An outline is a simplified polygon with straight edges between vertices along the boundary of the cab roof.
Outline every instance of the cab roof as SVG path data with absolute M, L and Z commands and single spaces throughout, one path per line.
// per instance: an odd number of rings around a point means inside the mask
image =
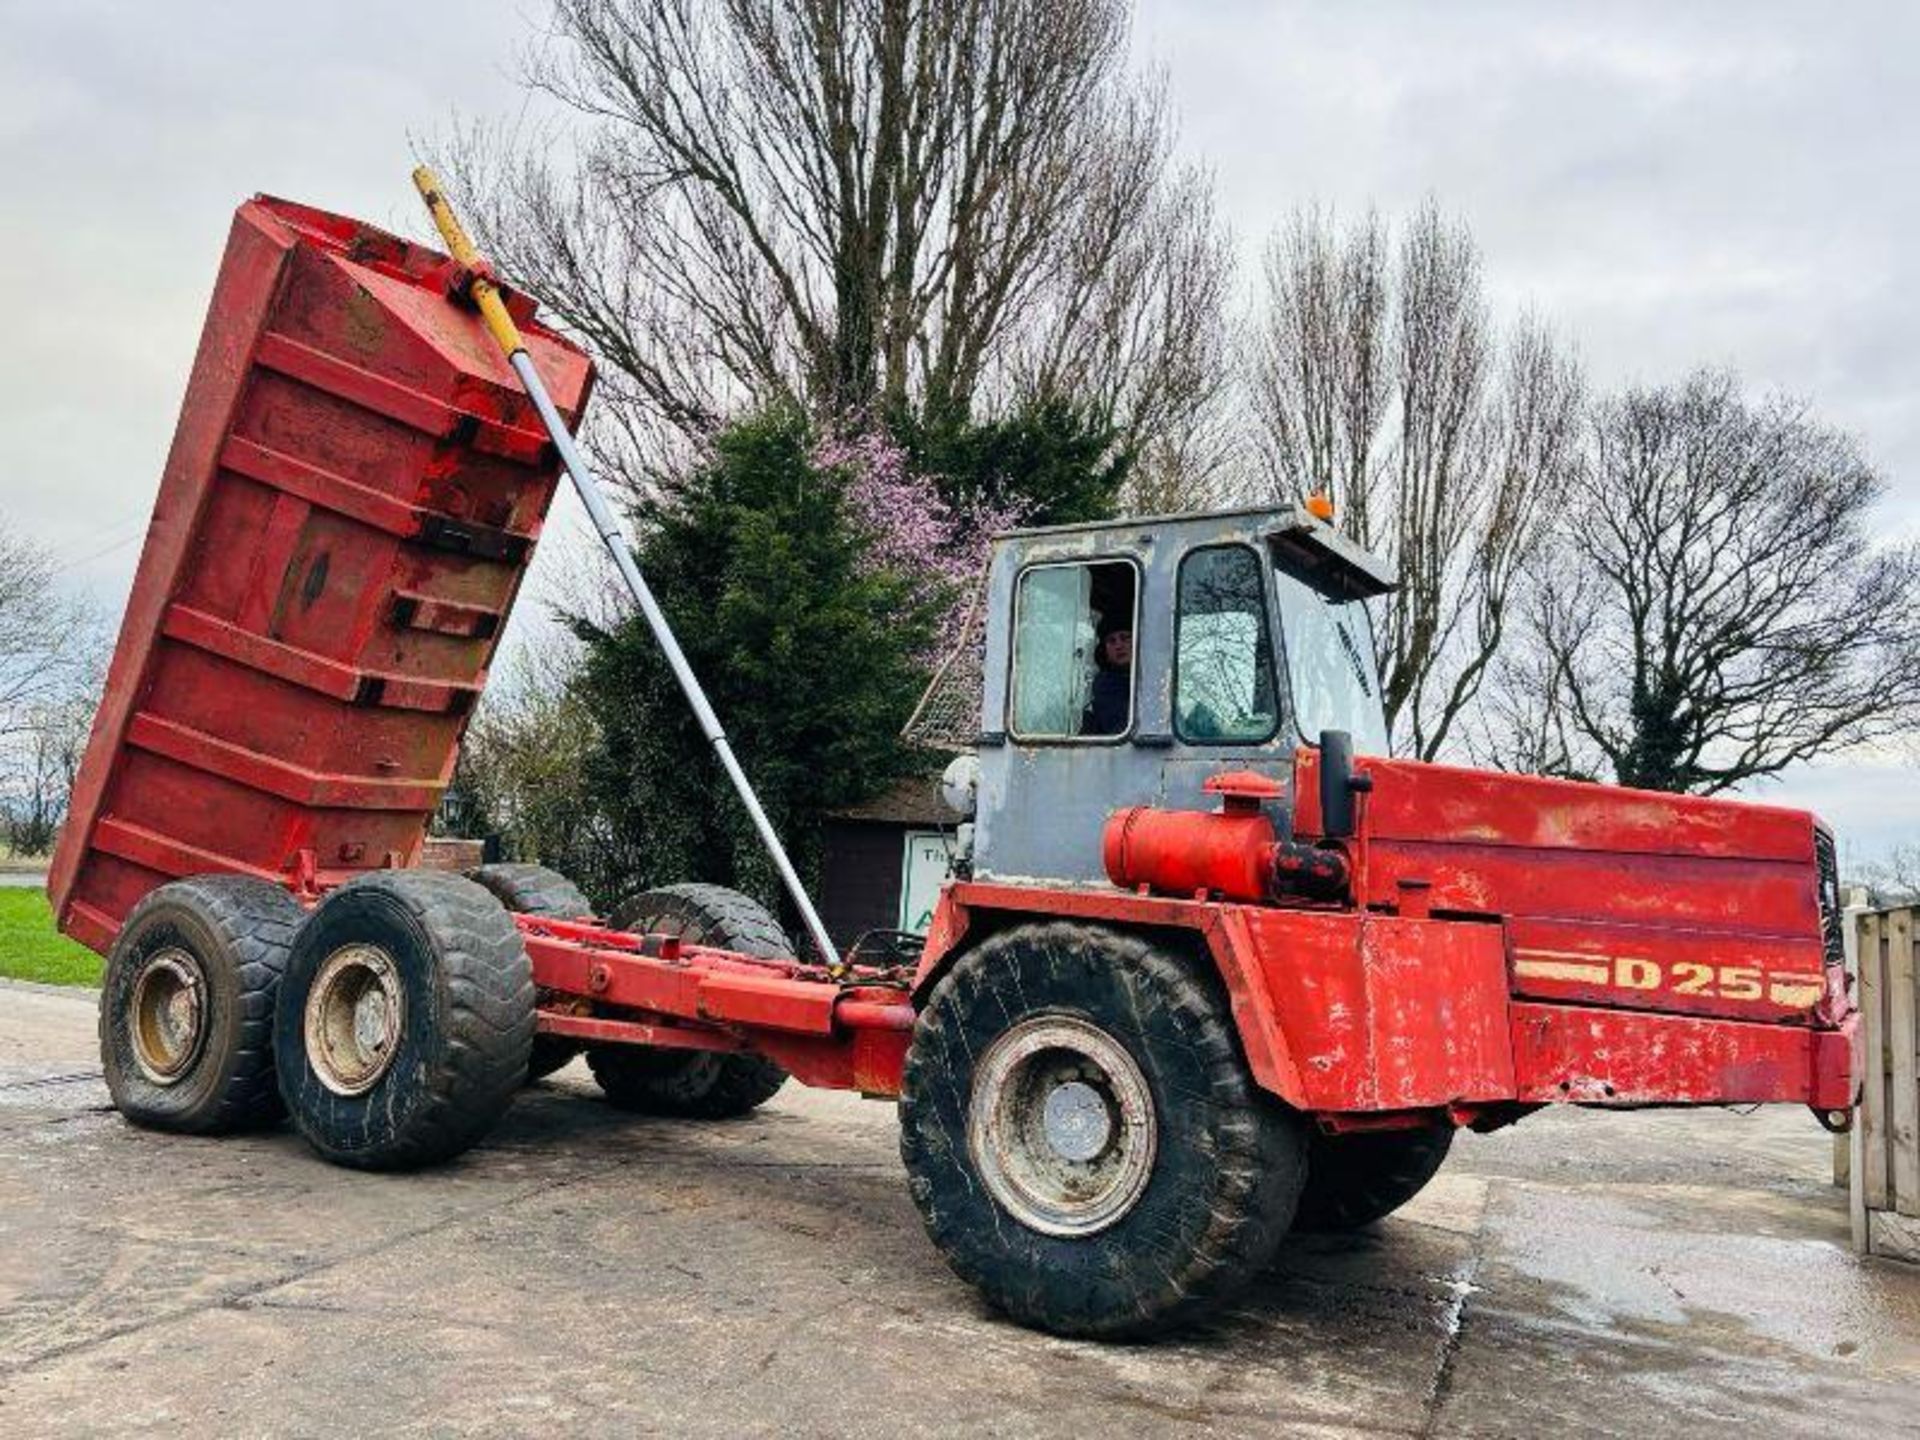
M 1085 555 L 1131 550 L 1164 536 L 1178 543 L 1265 542 L 1331 591 L 1347 598 L 1369 598 L 1397 589 L 1397 576 L 1388 564 L 1300 506 L 1260 506 L 1096 521 L 1004 531 L 993 536 L 995 549 L 1013 549 L 1034 560 L 1054 553 Z

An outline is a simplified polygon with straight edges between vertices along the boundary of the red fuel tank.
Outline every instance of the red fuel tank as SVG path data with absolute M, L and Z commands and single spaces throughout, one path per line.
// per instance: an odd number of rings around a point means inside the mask
M 1252 772 L 1232 772 L 1207 779 L 1204 789 L 1224 797 L 1220 812 L 1173 811 L 1141 806 L 1116 811 L 1108 820 L 1103 833 L 1103 862 L 1110 881 L 1122 889 L 1146 888 L 1161 893 L 1185 896 L 1208 895 L 1251 903 L 1267 898 L 1272 887 L 1277 836 L 1271 819 L 1261 807 L 1264 801 L 1279 798 L 1285 791 L 1277 782 Z

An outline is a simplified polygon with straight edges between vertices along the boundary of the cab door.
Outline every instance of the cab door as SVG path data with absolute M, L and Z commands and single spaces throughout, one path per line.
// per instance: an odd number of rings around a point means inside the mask
M 1155 570 L 1150 545 L 1092 547 L 1084 542 L 1064 550 L 1010 548 L 997 558 L 991 589 L 991 614 L 1005 618 L 989 639 L 983 714 L 973 873 L 984 878 L 1091 884 L 1103 879 L 1100 839 L 1106 816 L 1119 806 L 1150 803 L 1158 788 L 1162 749 L 1138 743 L 1164 721 L 1154 704 Z

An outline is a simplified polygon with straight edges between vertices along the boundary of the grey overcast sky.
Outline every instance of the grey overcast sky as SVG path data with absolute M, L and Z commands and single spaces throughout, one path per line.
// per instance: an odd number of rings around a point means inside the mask
M 1308 200 L 1399 215 L 1430 193 L 1476 230 L 1497 304 L 1536 307 L 1579 345 L 1598 384 L 1672 378 L 1698 362 L 1734 365 L 1754 387 L 1788 389 L 1861 436 L 1889 480 L 1888 533 L 1920 535 L 1920 194 L 1920 8 L 1908 3 L 1417 3 L 1143 0 L 1134 31 L 1140 63 L 1164 69 L 1181 117 L 1184 151 L 1215 169 L 1223 208 L 1248 254 L 1292 206 Z M 266 190 L 416 232 L 408 140 L 459 113 L 496 114 L 519 106 L 512 56 L 540 24 L 541 0 L 423 0 L 302 6 L 193 0 L 0 0 L 0 292 L 7 304 L 0 368 L 0 431 L 11 459 L 0 489 L 0 517 L 53 545 L 74 583 L 117 611 L 127 587 L 231 210 L 249 193 Z M 1920 837 L 1920 772 L 1910 754 L 1810 767 L 1753 797 L 1819 808 L 1858 855 Z

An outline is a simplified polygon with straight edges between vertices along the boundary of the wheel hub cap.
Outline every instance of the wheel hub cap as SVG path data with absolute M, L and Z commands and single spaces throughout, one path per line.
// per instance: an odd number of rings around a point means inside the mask
M 338 1095 L 353 1096 L 371 1089 L 390 1068 L 404 1028 L 404 996 L 397 967 L 388 952 L 373 945 L 353 944 L 336 951 L 323 963 L 308 996 L 303 1022 L 308 1059 L 323 1084 Z
M 1095 1088 L 1076 1079 L 1055 1087 L 1046 1097 L 1043 1113 L 1043 1132 L 1047 1141 L 1060 1157 L 1070 1162 L 1085 1163 L 1096 1159 L 1107 1146 L 1114 1129 L 1105 1100 Z
M 1070 1237 L 1090 1235 L 1119 1222 L 1139 1200 L 1150 1180 L 1157 1143 L 1157 1126 L 1151 1095 L 1138 1064 L 1122 1044 L 1090 1022 L 1072 1015 L 1039 1015 L 1021 1022 L 996 1039 L 981 1058 L 968 1111 L 969 1152 L 991 1196 L 1014 1218 L 1040 1233 Z
M 170 947 L 152 955 L 137 978 L 132 1000 L 134 1057 L 141 1071 L 153 1083 L 164 1086 L 180 1082 L 202 1049 L 205 1032 L 206 991 L 198 964 L 187 951 Z

